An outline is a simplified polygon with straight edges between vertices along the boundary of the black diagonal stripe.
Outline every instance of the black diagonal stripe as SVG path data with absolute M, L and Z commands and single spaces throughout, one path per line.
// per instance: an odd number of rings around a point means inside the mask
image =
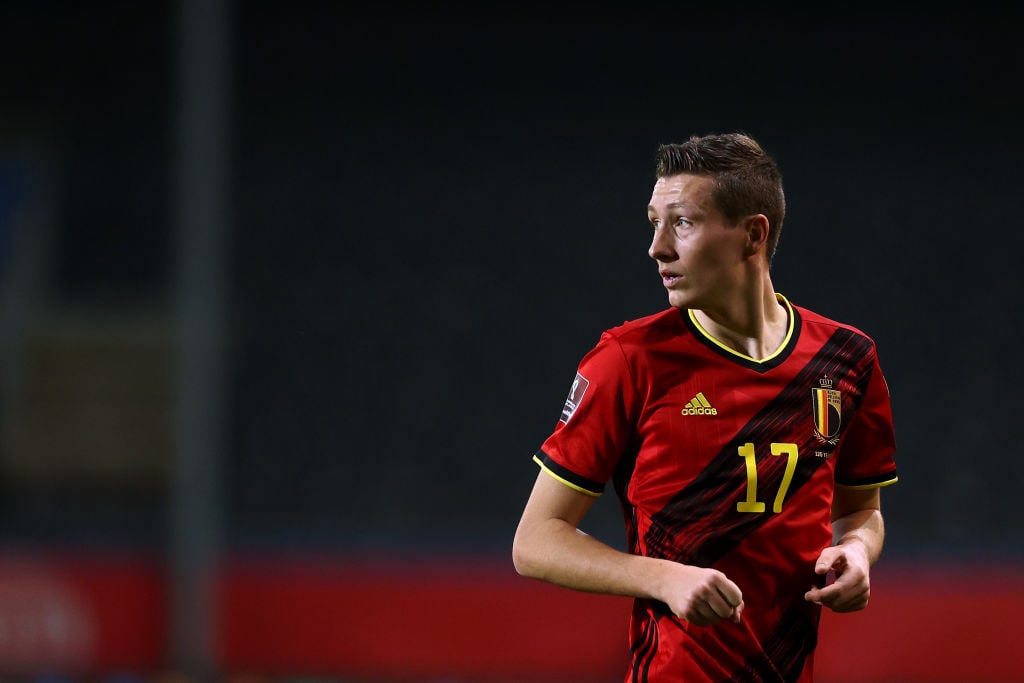
M 852 409 L 858 410 L 867 392 L 867 388 L 871 380 L 874 369 L 873 365 L 869 364 L 858 374 L 859 375 L 855 384 L 856 390 L 855 394 L 856 398 Z
M 643 608 L 643 603 L 637 603 L 635 607 L 634 618 L 638 618 L 643 613 L 644 622 L 641 634 L 641 641 L 639 645 L 635 645 L 632 655 L 631 670 L 631 683 L 648 683 L 651 664 L 659 646 L 659 639 L 657 619 L 651 612 Z
M 809 612 L 808 606 L 800 605 L 787 610 L 782 616 L 777 626 L 762 643 L 762 652 L 748 658 L 742 670 L 733 673 L 728 680 L 732 683 L 795 683 L 801 675 L 806 660 L 817 646 L 817 618 Z M 815 616 L 821 612 L 814 611 Z
M 870 340 L 849 330 L 839 329 L 788 385 L 738 432 L 736 436 L 688 486 L 674 496 L 661 511 L 652 516 L 652 523 L 644 537 L 646 554 L 701 566 L 711 565 L 769 519 L 770 512 L 763 514 L 736 513 L 736 480 L 745 477 L 745 465 L 737 453 L 737 444 L 752 443 L 763 449 L 789 420 L 807 413 L 808 387 L 824 374 L 836 376 L 859 364 L 870 349 Z M 765 491 L 776 491 L 785 467 L 785 457 L 769 461 L 759 469 L 759 488 Z M 802 457 L 786 494 L 791 497 L 811 476 L 822 463 L 820 458 Z M 806 441 L 797 445 L 801 453 L 813 450 L 814 439 L 809 430 Z

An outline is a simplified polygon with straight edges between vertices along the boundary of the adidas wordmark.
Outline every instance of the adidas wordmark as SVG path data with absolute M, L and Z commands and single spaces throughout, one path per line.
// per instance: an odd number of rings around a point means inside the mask
M 688 402 L 681 411 L 681 415 L 717 415 L 717 410 L 711 405 L 702 392 L 698 392 L 695 397 Z

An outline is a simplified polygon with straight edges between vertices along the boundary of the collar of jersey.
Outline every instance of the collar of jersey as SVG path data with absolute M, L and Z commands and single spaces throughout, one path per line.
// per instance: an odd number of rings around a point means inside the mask
M 781 344 L 773 353 L 762 359 L 757 359 L 737 351 L 725 345 L 714 337 L 698 322 L 692 309 L 687 310 L 686 320 L 689 326 L 699 340 L 713 350 L 750 368 L 763 372 L 775 367 L 782 363 L 790 354 L 794 345 L 794 341 L 798 337 L 801 323 L 799 316 L 786 297 L 776 292 L 777 299 L 786 308 L 789 322 L 787 332 Z

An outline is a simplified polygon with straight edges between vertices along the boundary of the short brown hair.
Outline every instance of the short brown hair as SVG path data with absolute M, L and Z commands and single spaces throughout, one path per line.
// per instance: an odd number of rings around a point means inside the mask
M 661 178 L 682 174 L 712 177 L 714 183 L 712 199 L 725 218 L 734 224 L 745 216 L 761 213 L 767 217 L 769 224 L 766 253 L 770 264 L 776 251 L 785 215 L 785 200 L 781 173 L 775 161 L 755 139 L 743 133 L 729 133 L 692 136 L 684 143 L 659 145 L 656 156 L 656 177 Z

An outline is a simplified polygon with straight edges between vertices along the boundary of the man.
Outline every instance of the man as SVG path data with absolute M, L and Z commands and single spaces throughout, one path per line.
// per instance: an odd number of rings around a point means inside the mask
M 769 272 L 786 211 L 781 175 L 774 160 L 749 135 L 729 134 L 698 137 L 658 148 L 655 183 L 647 211 L 654 236 L 648 253 L 656 262 L 671 308 L 608 330 L 581 362 L 559 422 L 534 458 L 541 469 L 515 534 L 513 557 L 518 573 L 578 590 L 635 597 L 629 632 L 631 658 L 627 682 L 810 681 L 821 605 L 840 613 L 863 609 L 869 599 L 869 570 L 882 550 L 884 535 L 879 488 L 897 481 L 890 401 L 873 341 L 857 329 L 795 306 L 774 290 Z M 578 526 L 609 479 L 620 500 L 626 524 L 628 552 L 619 551 L 580 531 Z

